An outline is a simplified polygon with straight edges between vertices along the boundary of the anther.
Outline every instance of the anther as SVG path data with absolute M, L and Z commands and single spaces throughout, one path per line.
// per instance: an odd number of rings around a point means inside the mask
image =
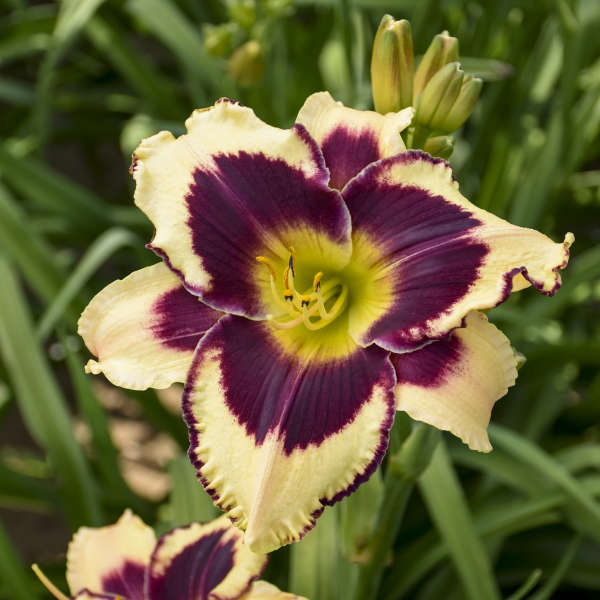
M 301 298 L 301 306 L 304 307 L 308 307 L 311 299 L 312 298 L 308 295 L 302 295 Z
M 276 272 L 271 262 L 266 257 L 262 256 L 257 256 L 256 259 L 259 262 L 263 264 L 268 268 L 273 279 L 276 280 Z
M 290 253 L 289 263 L 289 267 L 293 277 L 295 277 L 296 259 L 296 253 L 294 247 L 290 247 L 289 249 Z
M 321 283 L 320 283 L 323 276 L 323 272 L 319 272 L 314 276 L 313 283 L 313 289 L 316 293 L 321 286 Z
M 288 289 L 285 289 L 284 292 L 284 299 L 287 301 L 292 301 L 293 299 L 293 294 L 292 290 Z

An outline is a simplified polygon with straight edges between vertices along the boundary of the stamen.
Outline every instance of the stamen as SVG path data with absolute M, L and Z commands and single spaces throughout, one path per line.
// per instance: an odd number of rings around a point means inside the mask
M 316 300 L 319 313 L 322 319 L 329 319 L 330 316 L 326 309 L 322 294 L 320 281 L 323 275 L 321 271 L 315 275 L 313 282 L 313 288 L 316 296 Z
M 290 251 L 289 266 L 293 276 L 295 277 L 296 265 L 296 252 L 294 248 L 295 247 L 290 247 L 289 250 Z
M 314 323 L 310 320 L 310 316 L 308 310 L 304 305 L 302 315 L 302 321 L 306 328 L 310 330 L 316 330 L 322 328 L 318 325 L 323 322 L 323 318 Z
M 266 258 L 262 256 L 257 256 L 256 260 L 261 263 L 266 265 L 270 272 L 270 286 L 273 297 L 276 303 L 282 310 L 289 313 L 291 309 L 294 316 L 299 312 L 294 310 L 292 306 L 282 300 L 278 291 L 277 290 L 275 282 L 276 280 L 276 273 L 274 268 L 271 262 Z
M 346 306 L 346 301 L 348 298 L 348 289 L 344 284 L 340 293 L 326 317 L 321 316 L 319 320 L 314 323 L 308 319 L 308 312 L 305 310 L 302 314 L 303 319 L 302 321 L 307 328 L 313 330 L 321 329 L 336 319 Z M 319 307 L 319 314 L 321 311 L 318 303 L 311 308 Z
M 270 319 L 269 321 L 275 328 L 284 330 L 293 328 L 299 325 L 303 322 L 303 317 L 302 315 L 294 319 L 286 322 L 278 321 L 274 319 Z
M 287 288 L 285 289 L 289 289 L 289 276 L 290 268 L 288 265 L 284 270 L 283 274 L 283 278 L 284 286 Z
M 64 594 L 46 577 L 37 564 L 33 564 L 31 567 L 34 572 L 40 581 L 49 592 L 58 600 L 69 600 L 69 597 Z
M 313 283 L 313 289 L 315 293 L 319 288 L 320 290 L 321 284 L 321 280 L 323 276 L 323 272 L 319 272 L 314 276 Z
M 319 272 L 314 275 L 311 289 L 305 291 L 301 294 L 295 289 L 296 261 L 296 253 L 294 247 L 289 247 L 290 254 L 288 263 L 283 272 L 283 298 L 279 293 L 275 284 L 275 270 L 271 262 L 263 256 L 257 256 L 256 260 L 266 265 L 270 272 L 271 290 L 278 306 L 291 316 L 291 320 L 283 321 L 269 316 L 270 323 L 277 329 L 291 329 L 303 323 L 309 330 L 317 330 L 323 328 L 337 318 L 347 305 L 348 288 L 336 278 L 327 281 L 322 285 L 323 272 Z M 326 310 L 326 303 L 335 297 L 335 301 L 330 311 Z M 316 317 L 318 312 L 319 318 L 315 321 L 311 321 L 311 317 Z
M 258 256 L 257 255 L 256 260 L 261 263 L 266 265 L 269 270 L 272 278 L 275 280 L 277 279 L 275 269 L 270 260 L 263 256 Z
M 284 303 L 286 311 L 292 316 L 295 317 L 299 314 L 299 311 L 295 305 L 293 301 L 294 296 L 291 290 L 286 289 L 283 296 L 285 301 Z
M 286 289 L 290 291 L 292 295 L 292 301 L 294 306 L 298 312 L 300 312 L 301 306 L 301 301 L 300 294 L 296 290 L 294 284 L 294 272 L 291 267 L 292 261 L 292 257 L 290 257 L 290 264 L 284 270 L 283 278 Z

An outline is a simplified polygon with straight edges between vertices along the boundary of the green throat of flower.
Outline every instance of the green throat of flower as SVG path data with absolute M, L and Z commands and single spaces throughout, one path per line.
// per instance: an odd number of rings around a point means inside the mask
M 255 257 L 257 261 L 263 264 L 270 270 L 270 285 L 273 298 L 277 306 L 281 309 L 283 314 L 275 318 L 270 318 L 270 323 L 276 328 L 282 330 L 291 329 L 301 325 L 312 331 L 322 329 L 337 319 L 345 310 L 348 304 L 348 286 L 338 278 L 332 278 L 322 282 L 323 272 L 317 272 L 314 276 L 311 288 L 300 292 L 295 288 L 296 272 L 296 254 L 294 248 L 290 248 L 290 257 L 287 265 L 283 272 L 283 293 L 277 290 L 276 282 L 277 276 L 274 266 L 268 259 L 262 256 Z

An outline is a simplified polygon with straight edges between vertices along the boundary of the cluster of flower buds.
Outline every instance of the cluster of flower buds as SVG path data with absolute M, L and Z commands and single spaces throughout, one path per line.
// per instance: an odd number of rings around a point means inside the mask
M 446 158 L 452 153 L 453 140 L 447 135 L 459 129 L 473 111 L 482 87 L 482 80 L 465 73 L 460 67 L 458 40 L 445 32 L 435 36 L 415 71 L 412 35 L 409 22 L 405 20 L 396 21 L 390 15 L 384 15 L 375 37 L 371 65 L 371 76 L 375 109 L 380 113 L 395 112 L 409 106 L 415 107 L 415 114 L 408 138 L 409 147 L 422 148 L 434 155 Z
M 261 24 L 257 23 L 256 0 L 229 0 L 226 4 L 229 18 L 228 22 L 216 25 L 208 24 L 204 26 L 204 45 L 207 52 L 212 56 L 218 58 L 225 58 L 229 56 L 227 65 L 228 75 L 234 82 L 243 87 L 247 87 L 257 84 L 263 77 L 265 66 L 264 54 L 262 46 L 258 39 Z
M 269 54 L 273 38 L 273 31 L 281 27 L 281 21 L 288 18 L 294 11 L 293 0 L 226 0 L 222 3 L 227 10 L 228 21 L 218 24 L 204 24 L 203 39 L 206 52 L 213 57 L 227 60 L 227 70 L 229 78 L 241 87 L 250 87 L 259 84 L 265 73 L 265 56 Z

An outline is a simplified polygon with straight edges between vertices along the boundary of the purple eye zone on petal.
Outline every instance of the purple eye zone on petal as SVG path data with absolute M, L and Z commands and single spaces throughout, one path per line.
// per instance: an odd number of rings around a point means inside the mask
M 254 267 L 256 255 L 264 253 L 266 240 L 280 230 L 296 226 L 305 226 L 330 236 L 334 240 L 345 240 L 348 232 L 347 212 L 337 193 L 323 185 L 323 172 L 319 170 L 312 176 L 278 158 L 271 158 L 261 153 L 250 153 L 242 151 L 237 154 L 222 154 L 213 156 L 214 169 L 196 169 L 186 199 L 189 215 L 187 223 L 191 231 L 193 251 L 199 256 L 205 269 L 212 277 L 207 290 L 200 290 L 206 300 L 219 307 L 236 309 L 244 296 L 256 310 L 260 303 L 255 285 L 248 275 L 249 269 Z
M 449 338 L 431 343 L 418 351 L 392 356 L 398 384 L 408 384 L 417 385 L 424 388 L 434 388 L 442 386 L 450 375 L 454 374 L 460 364 L 465 348 L 458 336 L 450 334 Z
M 331 173 L 330 186 L 337 189 L 342 189 L 346 183 L 366 166 L 380 158 L 377 139 L 373 132 L 368 130 L 354 131 L 340 125 L 324 139 L 321 145 L 325 161 Z
M 177 350 L 188 351 L 193 351 L 202 335 L 213 325 L 217 318 L 218 312 L 209 309 L 201 304 L 198 298 L 181 287 L 165 293 L 155 301 L 151 312 L 157 317 L 157 321 L 151 326 L 154 336 L 158 338 L 164 346 Z
M 469 212 L 451 203 L 439 195 L 434 195 L 419 187 L 391 185 L 377 180 L 374 174 L 378 172 L 372 168 L 352 183 L 343 195 L 351 212 L 354 229 L 366 233 L 388 258 L 383 266 L 394 268 L 394 307 L 373 326 L 366 336 L 370 339 L 393 339 L 395 344 L 411 347 L 416 330 L 426 336 L 425 324 L 440 316 L 466 295 L 477 279 L 479 270 L 489 252 L 488 246 L 472 235 L 472 231 L 483 224 Z
M 304 367 L 293 357 L 282 352 L 271 339 L 265 325 L 259 332 L 255 322 L 236 317 L 234 324 L 213 329 L 213 339 L 205 341 L 221 351 L 222 381 L 227 406 L 237 420 L 255 440 L 257 444 L 263 443 L 268 433 L 279 428 L 284 442 L 284 450 L 288 455 L 295 449 L 304 449 L 310 444 L 319 444 L 351 423 L 362 406 L 370 397 L 374 386 L 378 384 L 388 389 L 394 385 L 392 381 L 382 381 L 387 352 L 375 346 L 360 350 L 343 359 Z M 240 369 L 240 361 L 246 364 Z
M 234 565 L 234 550 L 235 540 L 231 539 L 223 544 L 221 539 L 226 530 L 222 529 L 202 537 L 181 550 L 171 561 L 162 575 L 151 577 L 148 584 L 148 597 L 152 600 L 208 600 L 210 592 L 225 578 Z
M 145 566 L 132 561 L 126 560 L 122 566 L 102 578 L 102 592 L 112 594 L 121 595 L 130 600 L 144 600 L 144 595 L 143 591 L 144 585 Z

